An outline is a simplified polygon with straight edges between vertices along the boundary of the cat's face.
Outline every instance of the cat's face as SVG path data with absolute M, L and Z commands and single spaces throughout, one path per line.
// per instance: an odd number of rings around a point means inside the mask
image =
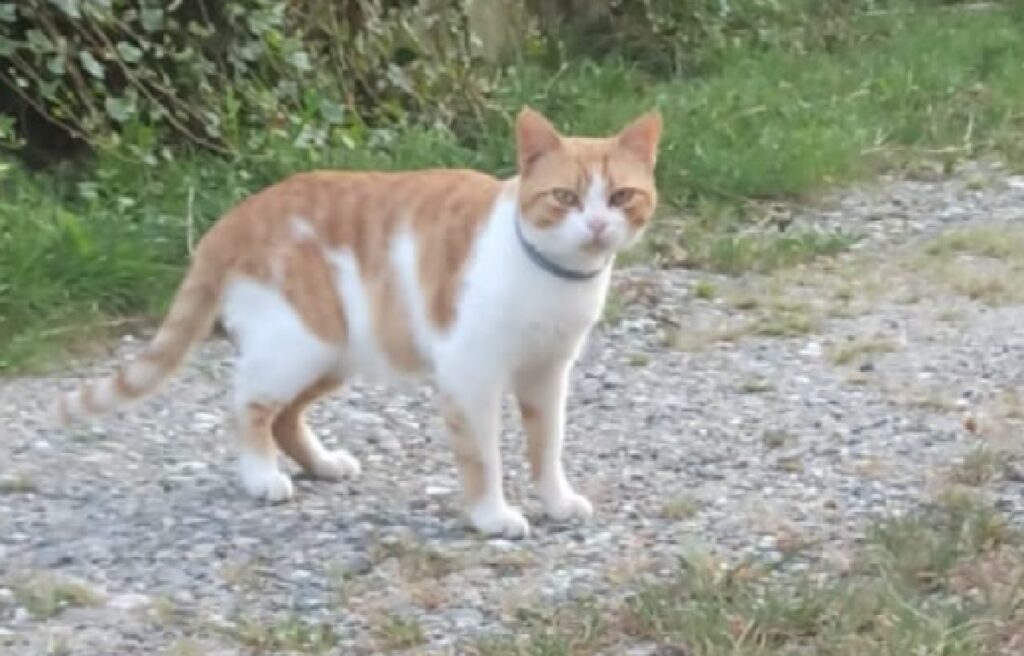
M 517 122 L 517 140 L 520 182 L 519 201 L 521 214 L 529 240 L 545 254 L 567 263 L 585 263 L 599 261 L 633 244 L 651 219 L 656 203 L 654 170 L 661 127 L 661 117 L 656 111 L 643 115 L 614 136 L 606 138 L 582 138 L 564 137 L 540 114 L 528 108 L 522 111 Z

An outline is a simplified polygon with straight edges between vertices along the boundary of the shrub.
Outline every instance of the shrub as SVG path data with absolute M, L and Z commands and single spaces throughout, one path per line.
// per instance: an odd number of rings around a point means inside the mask
M 304 145 L 321 146 L 329 140 L 352 141 L 363 137 L 367 124 L 394 124 L 408 121 L 458 127 L 459 118 L 480 113 L 488 82 L 488 68 L 477 64 L 471 51 L 462 3 L 455 0 L 416 3 L 375 0 L 312 0 L 300 3 L 280 0 L 181 1 L 166 3 L 143 0 L 24 0 L 0 3 L 0 113 L 17 118 L 16 128 L 27 140 L 28 156 L 43 160 L 64 155 L 69 147 L 128 141 L 140 157 L 155 157 L 162 146 L 182 143 L 222 153 L 257 147 L 274 130 L 294 134 Z M 0 140 L 12 129 L 0 125 Z

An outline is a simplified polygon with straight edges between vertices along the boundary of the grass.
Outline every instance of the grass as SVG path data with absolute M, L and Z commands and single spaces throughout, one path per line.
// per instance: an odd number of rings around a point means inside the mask
M 874 337 L 876 338 L 854 338 L 834 347 L 828 356 L 833 364 L 841 366 L 850 364 L 867 356 L 894 352 L 899 349 L 899 344 L 891 339 Z
M 786 235 L 760 234 L 745 235 L 719 234 L 720 227 L 703 227 L 699 225 L 685 229 L 680 238 L 691 247 L 683 264 L 690 267 L 729 274 L 737 274 L 749 272 L 769 272 L 807 262 L 819 257 L 838 254 L 846 250 L 860 238 L 856 235 L 844 233 L 824 234 L 809 231 Z
M 443 553 L 428 545 L 411 540 L 401 540 L 390 542 L 377 542 L 371 552 L 372 561 L 379 563 L 391 558 L 396 560 L 403 579 L 413 582 L 428 579 L 440 579 L 464 568 L 466 564 L 458 556 Z
M 693 518 L 700 512 L 702 504 L 699 500 L 691 496 L 677 496 L 667 501 L 662 507 L 659 515 L 667 520 L 678 521 Z
M 15 581 L 12 587 L 16 602 L 36 618 L 45 619 L 55 617 L 69 608 L 94 606 L 102 602 L 102 595 L 87 585 L 77 581 L 60 579 L 47 573 L 23 577 Z
M 881 521 L 872 527 L 842 577 L 832 573 L 796 574 L 749 562 L 728 566 L 710 559 L 682 559 L 673 579 L 646 584 L 624 602 L 532 611 L 520 618 L 519 638 L 498 638 L 481 641 L 473 653 L 483 656 L 578 656 L 627 652 L 630 645 L 659 644 L 660 653 L 693 656 L 787 656 L 791 655 L 842 656 L 928 654 L 955 656 L 982 656 L 1017 653 L 1024 637 L 1024 544 L 998 513 L 971 496 L 954 496 L 912 515 Z
M 713 300 L 717 295 L 717 288 L 711 281 L 705 280 L 699 280 L 694 286 L 693 293 L 696 298 L 704 300 Z
M 12 494 L 29 494 L 38 491 L 37 486 L 34 481 L 25 474 L 21 473 L 15 474 L 8 474 L 0 476 L 0 496 Z
M 915 264 L 933 280 L 954 292 L 991 306 L 1024 302 L 1024 230 L 1015 225 L 1009 224 L 999 227 L 968 228 L 950 232 L 934 239 L 925 247 L 923 256 Z
M 405 618 L 395 615 L 388 615 L 374 630 L 377 648 L 383 650 L 387 653 L 409 649 L 424 644 L 426 639 L 421 626 L 415 618 Z
M 341 638 L 330 623 L 308 623 L 296 616 L 289 616 L 270 622 L 259 620 L 247 620 L 225 631 L 229 637 L 248 648 L 254 654 L 298 653 L 303 654 L 325 654 L 338 647 Z
M 818 308 L 810 303 L 790 298 L 771 291 L 766 291 L 761 296 L 742 298 L 743 307 L 752 309 L 750 315 L 729 320 L 721 326 L 706 328 L 687 327 L 683 328 L 670 327 L 666 332 L 666 344 L 673 348 L 686 351 L 698 351 L 720 343 L 731 343 L 747 337 L 794 338 L 816 332 L 821 326 L 822 317 Z
M 996 451 L 984 445 L 978 445 L 966 454 L 963 459 L 950 470 L 950 479 L 959 484 L 977 487 L 985 485 L 998 476 L 1001 468 L 1002 456 Z
M 760 394 L 769 392 L 775 389 L 775 385 L 766 379 L 760 378 L 752 378 L 742 382 L 739 387 L 739 392 L 746 394 Z
M 243 196 L 294 171 L 317 167 L 396 168 L 454 165 L 474 167 L 504 175 L 512 171 L 513 156 L 508 118 L 526 101 L 546 112 L 569 133 L 604 134 L 651 105 L 659 105 L 666 119 L 659 170 L 664 212 L 637 257 L 730 273 L 774 270 L 845 250 L 856 237 L 847 233 L 748 230 L 759 217 L 758 199 L 803 196 L 823 187 L 872 175 L 879 169 L 938 155 L 946 162 L 990 150 L 1017 164 L 1024 162 L 1024 85 L 1019 84 L 1019 62 L 1024 60 L 1024 19 L 999 7 L 987 11 L 911 10 L 856 17 L 849 26 L 850 37 L 830 50 L 739 46 L 724 50 L 713 65 L 692 78 L 656 80 L 621 63 L 580 63 L 557 74 L 527 65 L 505 75 L 493 98 L 505 118 L 482 128 L 471 144 L 458 142 L 444 129 L 401 126 L 367 134 L 363 142 L 307 149 L 285 130 L 262 139 L 260 150 L 221 157 L 181 152 L 170 158 L 141 161 L 133 154 L 157 137 L 143 125 L 127 129 L 121 148 L 102 152 L 89 165 L 31 174 L 0 158 L 0 372 L 41 368 L 57 353 L 89 346 L 97 336 L 124 329 L 124 318 L 154 318 L 162 312 L 188 258 L 188 232 L 199 233 Z

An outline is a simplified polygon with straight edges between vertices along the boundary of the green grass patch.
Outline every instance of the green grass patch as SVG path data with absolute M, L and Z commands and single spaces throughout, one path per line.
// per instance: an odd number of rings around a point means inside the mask
M 855 17 L 839 46 L 805 49 L 744 45 L 716 50 L 715 65 L 690 79 L 658 79 L 616 62 L 577 64 L 556 74 L 529 63 L 502 76 L 491 101 L 500 110 L 483 118 L 479 132 L 457 139 L 444 127 L 424 128 L 399 125 L 310 141 L 310 126 L 290 121 L 234 142 L 254 145 L 229 157 L 159 149 L 160 135 L 145 125 L 126 125 L 119 144 L 84 166 L 31 175 L 0 159 L 0 372 L 30 369 L 46 363 L 50 356 L 107 331 L 111 318 L 159 315 L 187 262 L 188 235 L 198 235 L 241 197 L 292 172 L 313 168 L 416 168 L 428 166 L 468 166 L 506 175 L 513 171 L 511 119 L 524 101 L 546 111 L 567 133 L 604 134 L 654 104 L 663 110 L 666 128 L 658 168 L 665 209 L 642 257 L 724 272 L 768 271 L 842 251 L 854 241 L 855 235 L 810 233 L 751 234 L 745 230 L 755 217 L 748 199 L 800 196 L 826 185 L 849 181 L 924 153 L 950 160 L 991 150 L 1016 163 L 1024 162 L 1024 86 L 1020 82 L 1020 62 L 1024 60 L 1024 22 L 1018 13 L 998 8 L 978 11 L 918 9 Z
M 927 275 L 932 280 L 956 293 L 979 302 L 994 306 L 1024 302 L 1024 230 L 1012 223 L 999 227 L 989 227 L 957 230 L 937 237 L 923 249 L 923 254 L 909 264 Z
M 222 629 L 223 634 L 249 649 L 252 654 L 270 654 L 285 653 L 314 655 L 328 653 L 337 648 L 342 638 L 330 623 L 309 623 L 298 617 L 288 616 L 271 621 L 257 620 L 246 620 L 233 627 Z
M 100 593 L 84 583 L 76 580 L 65 580 L 48 573 L 39 573 L 21 577 L 15 581 L 12 587 L 15 600 L 33 616 L 40 619 L 47 619 L 55 617 L 70 608 L 95 606 L 101 604 L 103 597 Z
M 1019 645 L 1024 618 L 1024 546 L 997 512 L 971 498 L 957 497 L 913 515 L 881 521 L 870 530 L 847 571 L 805 575 L 789 574 L 750 562 L 727 567 L 712 559 L 684 558 L 673 580 L 645 585 L 624 602 L 599 606 L 592 604 L 547 611 L 533 610 L 521 617 L 520 637 L 484 640 L 474 653 L 490 656 L 585 656 L 590 654 L 625 653 L 630 647 L 645 644 L 661 645 L 658 653 L 700 656 L 779 656 L 797 654 L 840 656 L 924 654 L 975 656 L 1004 653 L 1011 645 Z
M 405 618 L 395 615 L 388 615 L 374 630 L 377 647 L 387 653 L 406 650 L 422 645 L 426 640 L 423 630 L 416 618 Z

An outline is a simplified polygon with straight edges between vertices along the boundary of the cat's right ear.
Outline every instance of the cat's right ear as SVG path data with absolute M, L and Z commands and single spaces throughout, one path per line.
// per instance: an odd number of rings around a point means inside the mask
M 525 173 L 531 164 L 543 155 L 559 147 L 561 143 L 561 137 L 552 124 L 538 112 L 528 107 L 524 106 L 518 116 L 516 124 L 516 131 L 519 173 Z

